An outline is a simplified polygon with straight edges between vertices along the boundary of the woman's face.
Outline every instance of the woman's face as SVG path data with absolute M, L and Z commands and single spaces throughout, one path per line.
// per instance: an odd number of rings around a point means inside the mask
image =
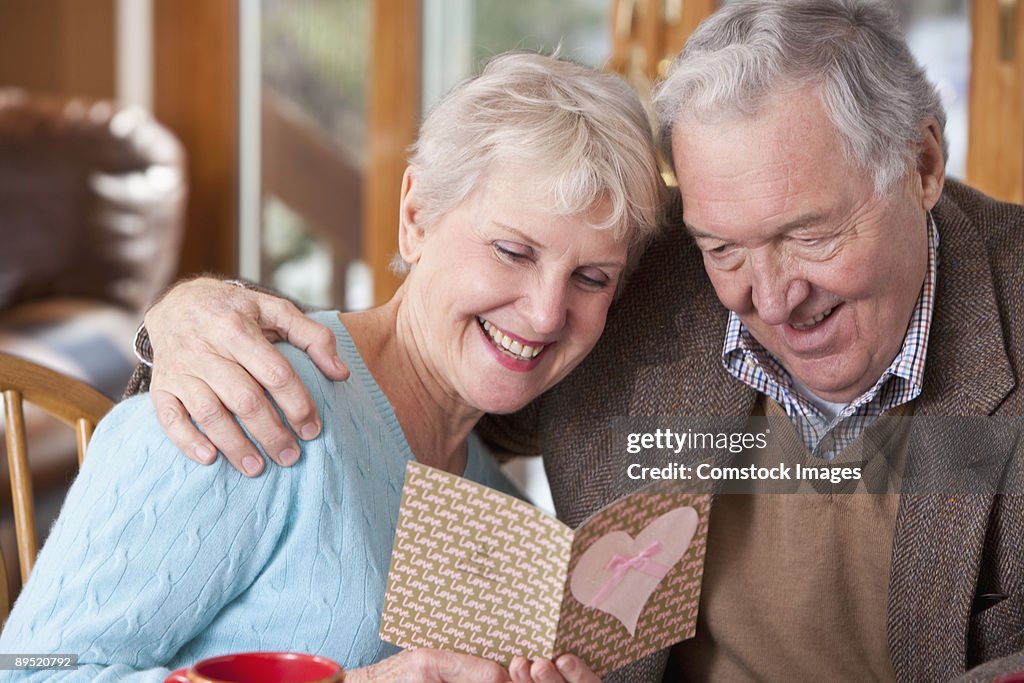
M 550 213 L 522 174 L 492 174 L 492 178 L 468 199 L 423 230 L 403 228 L 403 257 L 412 264 L 405 295 L 417 355 L 449 397 L 484 412 L 505 413 L 518 409 L 563 378 L 591 351 L 603 331 L 607 311 L 626 263 L 628 239 L 616 240 L 610 230 L 595 230 L 587 219 L 602 218 L 603 205 L 583 216 L 561 216 Z M 414 220 L 416 200 L 415 180 L 404 196 L 403 220 Z

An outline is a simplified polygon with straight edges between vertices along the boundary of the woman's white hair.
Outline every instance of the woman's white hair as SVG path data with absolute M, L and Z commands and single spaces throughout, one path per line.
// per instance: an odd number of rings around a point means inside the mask
M 604 200 L 611 209 L 594 228 L 612 230 L 617 238 L 629 237 L 634 253 L 654 235 L 661 221 L 667 191 L 657 165 L 654 139 L 649 120 L 635 93 L 621 78 L 551 56 L 514 51 L 493 57 L 480 73 L 457 86 L 432 109 L 421 126 L 418 140 L 411 149 L 410 164 L 422 203 L 418 215 L 424 226 L 455 207 L 484 185 L 488 172 L 498 166 L 522 171 L 538 190 L 537 196 L 551 198 L 547 209 L 562 216 L 587 214 Z
M 705 121 L 728 111 L 751 115 L 772 95 L 814 87 L 840 138 L 846 159 L 872 175 L 876 192 L 883 193 L 905 174 L 916 159 L 922 124 L 932 116 L 943 130 L 946 118 L 939 96 L 910 52 L 893 9 L 882 3 L 866 0 L 743 0 L 720 9 L 697 28 L 659 88 L 654 100 L 661 123 L 660 136 L 663 149 L 670 160 L 672 127 L 688 118 Z

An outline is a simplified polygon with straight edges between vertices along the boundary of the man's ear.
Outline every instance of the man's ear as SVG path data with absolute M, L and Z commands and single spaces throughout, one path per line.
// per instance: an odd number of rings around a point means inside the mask
M 399 225 L 399 252 L 403 260 L 410 265 L 416 263 L 419 259 L 424 239 L 425 231 L 419 220 L 420 204 L 413 166 L 408 166 L 403 176 L 401 188 Z
M 929 210 L 934 207 L 942 193 L 945 177 L 945 160 L 942 149 L 942 132 L 938 122 L 933 118 L 928 118 L 922 127 L 918 145 L 917 168 L 917 174 L 921 184 L 921 196 L 924 210 Z

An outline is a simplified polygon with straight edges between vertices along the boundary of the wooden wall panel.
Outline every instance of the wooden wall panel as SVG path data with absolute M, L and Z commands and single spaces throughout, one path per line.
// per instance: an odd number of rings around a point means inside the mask
M 19 1 L 6 0 L 0 3 L 0 86 L 13 85 L 39 92 L 94 98 L 113 98 L 115 94 L 115 0 L 45 0 Z
M 994 197 L 1024 204 L 1024 3 L 1019 0 L 972 2 L 972 41 L 969 113 L 969 143 L 966 182 Z
M 719 0 L 611 0 L 612 50 L 608 65 L 609 69 L 625 75 L 634 80 L 641 75 L 650 81 L 663 75 L 669 63 L 679 53 L 689 36 L 701 21 L 717 9 Z
M 363 176 L 358 159 L 354 158 L 301 110 L 270 87 L 265 87 L 262 94 L 261 135 L 262 157 L 261 171 L 262 193 L 278 198 L 301 216 L 311 235 L 328 247 L 333 259 L 331 298 L 339 305 L 344 305 L 347 269 L 353 261 L 364 258 L 360 220 L 363 214 Z
M 363 181 L 357 159 L 353 158 L 303 112 L 270 88 L 264 88 L 262 97 L 261 134 L 262 155 L 265 162 L 261 166 L 263 192 L 278 198 L 303 217 L 312 234 L 318 239 L 330 245 L 339 262 L 346 263 L 362 257 L 361 242 L 362 236 L 354 217 L 362 213 Z
M 373 29 L 367 114 L 368 128 L 366 173 L 364 187 L 364 257 L 372 271 L 374 279 L 374 304 L 381 304 L 389 299 L 400 283 L 400 279 L 389 271 L 390 260 L 398 250 L 397 233 L 401 179 L 406 165 L 406 151 L 416 138 L 420 116 L 421 66 L 421 10 L 419 0 L 373 0 Z
M 233 274 L 237 272 L 238 102 L 238 0 L 154 0 L 154 113 L 183 141 L 188 157 L 189 194 L 186 231 L 179 271 L 184 274 L 206 271 Z
M 686 41 L 700 23 L 717 9 L 719 4 L 719 0 L 672 0 L 666 5 L 668 18 L 665 41 L 665 59 L 660 63 L 659 71 L 663 72 L 671 60 L 680 52 Z

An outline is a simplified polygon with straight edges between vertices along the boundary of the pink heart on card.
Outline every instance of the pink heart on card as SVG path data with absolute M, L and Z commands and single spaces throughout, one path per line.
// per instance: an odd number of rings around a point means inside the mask
M 653 521 L 634 538 L 624 531 L 613 531 L 599 538 L 583 553 L 572 574 L 570 588 L 572 595 L 585 606 L 600 610 L 617 618 L 634 637 L 639 616 L 651 595 L 668 572 L 685 554 L 697 529 L 699 518 L 695 508 L 687 506 L 669 511 Z

